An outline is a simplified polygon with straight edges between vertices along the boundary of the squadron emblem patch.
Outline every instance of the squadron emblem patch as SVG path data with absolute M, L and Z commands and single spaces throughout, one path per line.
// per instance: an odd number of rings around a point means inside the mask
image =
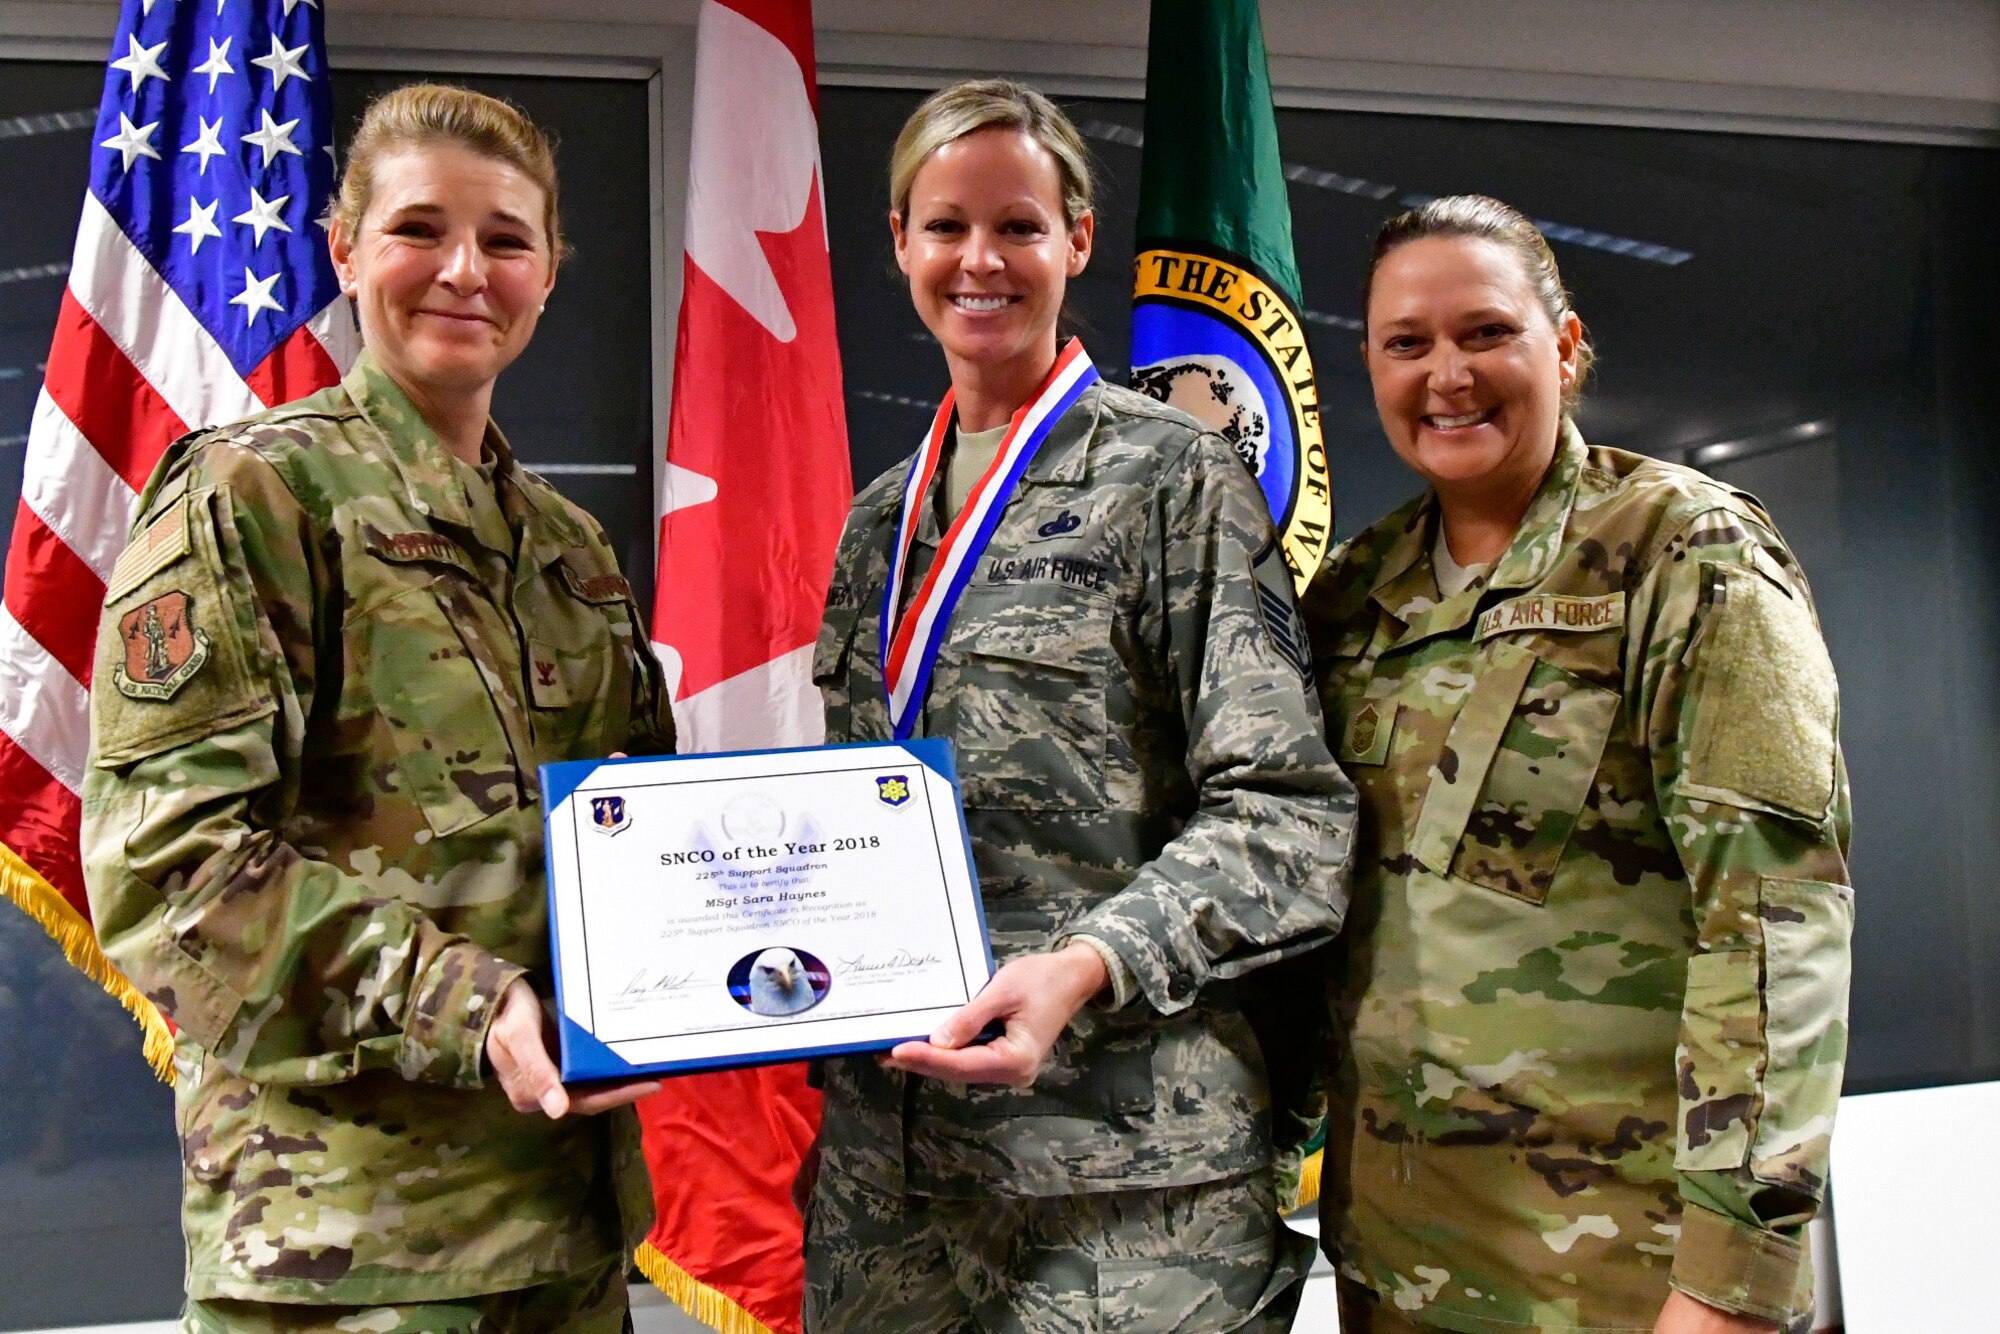
M 621 796 L 606 796 L 591 798 L 592 827 L 598 832 L 608 835 L 614 835 L 629 827 L 632 821 L 627 809 L 626 799 Z
M 907 804 L 910 799 L 911 793 L 906 775 L 897 774 L 877 777 L 878 798 L 883 804 L 893 808 L 899 808 Z
M 194 600 L 187 592 L 176 590 L 149 600 L 120 618 L 119 629 L 125 657 L 114 669 L 114 683 L 121 692 L 134 699 L 162 701 L 170 699 L 209 661 L 210 637 L 196 625 Z

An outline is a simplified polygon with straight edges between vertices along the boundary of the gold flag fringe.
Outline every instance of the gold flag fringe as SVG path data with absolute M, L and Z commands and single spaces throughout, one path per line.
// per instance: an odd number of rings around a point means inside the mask
M 648 1280 L 691 1317 L 721 1334 L 775 1334 L 772 1330 L 724 1293 L 703 1283 L 646 1241 L 634 1253 L 635 1264 Z
M 1292 1212 L 1304 1208 L 1318 1201 L 1321 1189 L 1324 1150 L 1316 1150 L 1301 1163 L 1299 1184 L 1292 1207 Z
M 44 878 L 5 844 L 0 842 L 0 892 L 42 926 L 63 951 L 68 962 L 122 1004 L 144 1030 L 144 1055 L 162 1082 L 173 1083 L 173 1034 L 158 1011 L 102 953 L 89 922 Z

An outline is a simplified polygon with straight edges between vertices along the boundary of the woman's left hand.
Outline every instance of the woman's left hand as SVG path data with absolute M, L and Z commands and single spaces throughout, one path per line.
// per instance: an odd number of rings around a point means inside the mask
M 1776 1334 L 1780 1327 L 1772 1322 L 1725 1311 L 1702 1302 L 1678 1290 L 1672 1290 L 1655 1327 L 1654 1334 Z
M 1088 944 L 1073 942 L 1059 951 L 1022 956 L 1003 965 L 975 998 L 940 1025 L 928 1042 L 900 1043 L 881 1060 L 885 1066 L 922 1076 L 964 1084 L 981 1083 L 1026 1087 L 1034 1082 L 1061 1032 L 1081 1008 L 1109 984 L 1104 959 Z M 1004 1023 L 1004 1033 L 986 1044 L 973 1044 L 973 1039 L 994 1020 Z

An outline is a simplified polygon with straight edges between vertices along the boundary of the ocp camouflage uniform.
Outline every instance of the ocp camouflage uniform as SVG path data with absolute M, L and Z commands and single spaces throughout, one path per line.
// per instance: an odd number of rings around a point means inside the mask
M 1330 734 L 1363 799 L 1351 927 L 1338 950 L 1336 1078 L 1324 1202 L 1328 1252 L 1395 1316 L 1456 1331 L 1650 1331 L 1672 1284 L 1709 1303 L 1777 1322 L 1805 1312 L 1812 1292 L 1803 1228 L 1821 1196 L 1843 1061 L 1852 894 L 1847 882 L 1848 794 L 1838 746 L 1836 684 L 1799 566 L 1756 501 L 1687 469 L 1586 445 L 1571 429 L 1512 543 L 1484 581 L 1441 599 L 1432 567 L 1436 501 L 1414 501 L 1332 554 L 1305 599 Z
M 1075 1017 L 1033 1088 L 968 1087 L 904 1076 L 861 1057 L 828 1063 L 821 1147 L 824 1164 L 808 1224 L 808 1326 L 814 1329 L 1095 1329 L 1234 1329 L 1261 1311 L 1284 1327 L 1310 1253 L 1277 1223 L 1274 1163 L 1295 1150 L 1310 1091 L 1288 1088 L 1274 1108 L 1266 1057 L 1296 1071 L 1304 1054 L 1246 1017 L 1271 995 L 1252 971 L 1327 941 L 1340 924 L 1354 810 L 1353 792 L 1329 757 L 1307 680 L 1302 629 L 1260 493 L 1227 445 L 1181 414 L 1122 388 L 1096 385 L 1059 420 L 1016 490 L 958 605 L 936 664 L 918 733 L 952 739 L 992 946 L 998 960 L 1087 938 L 1108 958 L 1114 994 Z M 897 464 L 858 496 L 841 542 L 814 664 L 832 742 L 890 738 L 879 652 L 883 592 L 907 464 Z M 917 587 L 941 540 L 931 484 L 903 588 Z M 1301 985 L 1281 999 L 1297 1025 L 1310 1026 L 1318 990 Z
M 516 977 L 550 989 L 539 764 L 672 747 L 672 719 L 625 580 L 598 525 L 513 461 L 503 437 L 489 425 L 485 473 L 450 456 L 396 385 L 364 354 L 341 386 L 175 445 L 145 491 L 132 545 L 110 580 L 94 675 L 93 757 L 84 792 L 83 840 L 94 919 L 107 953 L 175 1024 L 189 1298 L 367 1307 L 468 1297 L 593 1276 L 612 1260 L 622 1299 L 622 1261 L 650 1224 L 651 1202 L 631 1112 L 558 1121 L 517 1113 L 481 1068 L 486 1030 L 501 994 Z

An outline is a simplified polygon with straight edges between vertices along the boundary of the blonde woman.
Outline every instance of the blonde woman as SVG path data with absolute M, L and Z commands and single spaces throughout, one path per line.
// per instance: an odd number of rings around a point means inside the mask
M 628 1327 L 625 1261 L 649 1224 L 652 1206 L 630 1111 L 595 1117 L 650 1086 L 569 1095 L 544 1049 L 540 996 L 550 993 L 538 764 L 673 747 L 672 720 L 625 581 L 598 525 L 517 463 L 488 413 L 495 380 L 530 340 L 563 253 L 554 162 L 545 137 L 512 106 L 462 89 L 418 85 L 389 92 L 365 113 L 331 217 L 331 257 L 360 318 L 366 349 L 340 387 L 177 443 L 146 487 L 132 552 L 110 584 L 93 693 L 94 725 L 83 834 L 94 917 L 107 953 L 178 1026 L 176 1114 L 183 1144 L 188 1331 L 618 1331 Z
M 952 385 L 917 453 L 860 493 L 841 542 L 815 662 L 832 742 L 933 735 L 952 739 L 998 972 L 976 1000 L 926 1041 L 826 1065 L 821 1163 L 807 1216 L 807 1327 L 815 1333 L 1048 1329 L 1288 1329 L 1308 1250 L 1279 1223 L 1271 1090 L 1243 997 L 1260 966 L 1327 940 L 1338 927 L 1353 797 L 1327 752 L 1303 662 L 1295 658 L 1292 594 L 1258 490 L 1227 445 L 1178 412 L 1098 379 L 1080 343 L 1057 338 L 1065 287 L 1090 262 L 1094 223 L 1088 161 L 1073 125 L 1040 93 L 1005 80 L 951 86 L 926 101 L 905 125 L 892 158 L 890 227 L 913 305 L 941 347 Z

